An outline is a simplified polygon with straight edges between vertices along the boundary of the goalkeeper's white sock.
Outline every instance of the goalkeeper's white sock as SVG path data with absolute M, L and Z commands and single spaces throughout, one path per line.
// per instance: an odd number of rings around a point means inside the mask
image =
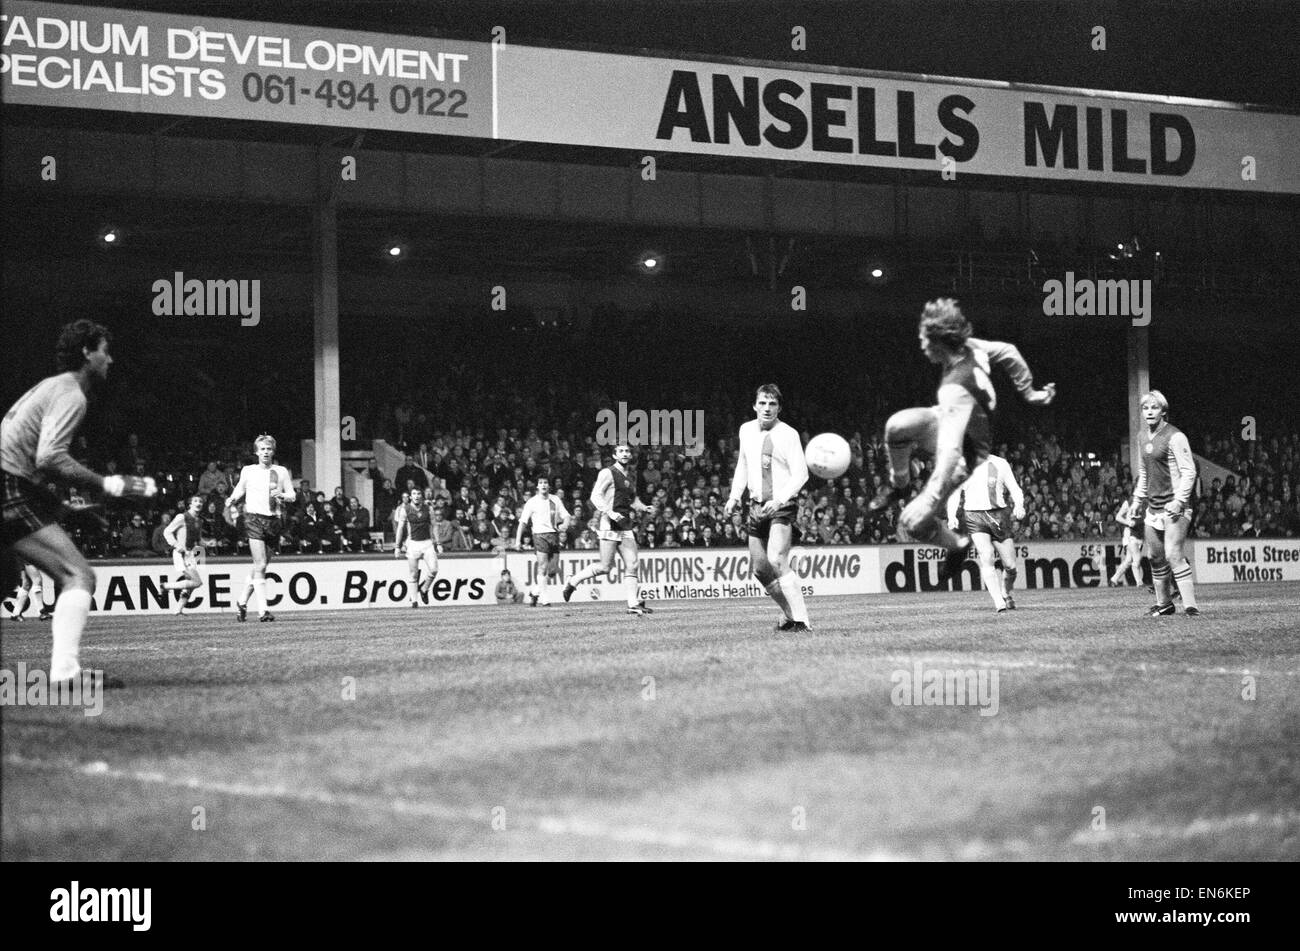
M 62 591 L 56 603 L 52 623 L 53 642 L 50 675 L 51 681 L 64 680 L 77 675 L 81 669 L 79 663 L 79 644 L 87 621 L 92 599 L 91 592 L 77 588 L 67 588 Z

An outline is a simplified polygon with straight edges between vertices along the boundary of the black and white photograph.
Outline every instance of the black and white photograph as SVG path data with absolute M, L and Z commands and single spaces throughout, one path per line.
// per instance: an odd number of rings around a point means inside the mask
M 575 0 L 115 0 L 106 4 L 7 0 L 0 4 L 3 209 L 3 588 L 0 606 L 0 859 L 7 863 L 554 862 L 1271 863 L 1300 860 L 1300 83 L 1295 5 L 1216 2 Z M 1241 938 L 1251 911 L 1239 873 L 1126 877 L 1092 912 L 1114 928 L 1161 921 Z M 150 930 L 148 895 L 116 896 L 70 874 L 36 917 Z

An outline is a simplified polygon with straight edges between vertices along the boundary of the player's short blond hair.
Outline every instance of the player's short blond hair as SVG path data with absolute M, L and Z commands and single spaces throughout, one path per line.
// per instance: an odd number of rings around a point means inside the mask
M 1164 416 L 1169 416 L 1169 402 L 1160 390 L 1151 390 L 1142 397 L 1141 404 L 1145 404 L 1149 400 L 1159 406 Z
M 277 444 L 275 438 L 268 434 L 264 434 L 257 437 L 254 444 L 257 448 L 264 444 L 268 445 L 273 450 L 277 449 Z

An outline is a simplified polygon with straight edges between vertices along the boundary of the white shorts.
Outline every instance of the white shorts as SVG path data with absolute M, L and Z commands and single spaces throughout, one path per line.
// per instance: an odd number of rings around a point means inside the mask
M 1162 506 L 1159 510 L 1154 506 L 1149 506 L 1144 519 L 1146 525 L 1158 531 L 1165 531 L 1169 526 L 1171 519 L 1165 512 Z M 1177 517 L 1178 519 L 1189 518 L 1190 514 L 1188 509 L 1184 508 L 1183 512 Z
M 177 572 L 184 573 L 190 570 L 198 567 L 198 563 L 195 550 L 192 549 L 184 551 L 173 549 L 172 555 L 174 568 Z
M 423 556 L 428 556 L 435 560 L 437 556 L 432 539 L 418 541 L 409 539 L 406 543 L 406 554 L 409 559 L 417 558 Z
M 599 540 L 620 543 L 626 541 L 631 541 L 635 542 L 635 533 L 630 530 L 601 530 L 598 534 Z

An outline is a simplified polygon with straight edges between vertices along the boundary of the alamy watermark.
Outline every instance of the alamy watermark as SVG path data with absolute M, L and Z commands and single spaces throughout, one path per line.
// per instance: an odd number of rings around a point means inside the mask
M 80 675 L 64 681 L 51 681 L 46 671 L 39 668 L 29 669 L 25 663 L 19 662 L 14 671 L 0 667 L 0 706 L 59 706 L 82 707 L 85 716 L 94 717 L 103 713 L 103 670 L 83 670 Z
M 891 673 L 891 702 L 896 706 L 978 706 L 980 716 L 995 716 L 999 709 L 999 669 L 986 667 L 961 669 L 926 668 L 920 660 L 913 663 L 912 670 L 898 669 Z
M 702 410 L 629 410 L 626 402 L 619 402 L 617 409 L 602 409 L 595 414 L 598 427 L 595 439 L 598 445 L 611 446 L 627 443 L 636 446 L 684 447 L 685 456 L 694 457 L 700 455 L 704 449 L 704 415 Z
M 186 279 L 183 272 L 176 271 L 171 279 L 159 279 L 153 283 L 153 313 L 158 316 L 240 316 L 241 326 L 257 326 L 260 321 L 260 299 L 261 281 L 242 279 L 211 280 Z
M 1151 323 L 1152 305 L 1152 280 L 1112 280 L 1076 279 L 1073 271 L 1067 271 L 1063 281 L 1053 279 L 1045 282 L 1042 288 L 1044 293 L 1043 312 L 1045 316 L 1116 316 L 1131 317 L 1133 326 L 1146 326 Z

